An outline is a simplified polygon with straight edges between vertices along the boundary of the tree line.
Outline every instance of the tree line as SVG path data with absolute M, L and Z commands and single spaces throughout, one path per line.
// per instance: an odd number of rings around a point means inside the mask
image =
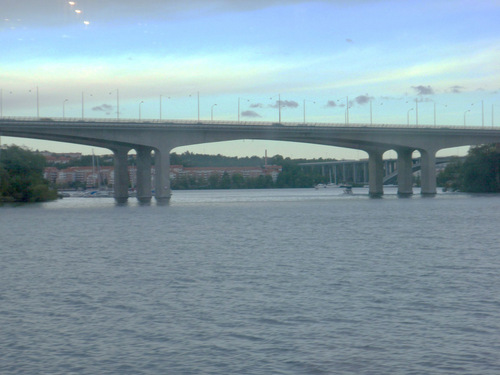
M 476 193 L 493 193 L 500 192 L 500 146 L 495 144 L 489 144 L 470 148 L 467 156 L 463 161 L 458 158 L 448 164 L 444 170 L 437 176 L 437 184 L 446 190 Z
M 9 146 L 0 149 L 0 202 L 40 202 L 57 198 L 57 193 L 43 177 L 43 172 L 47 162 L 44 157 L 38 153 L 16 146 Z M 299 163 L 306 162 L 333 161 L 322 159 L 293 159 L 279 155 L 275 155 L 267 159 L 268 165 L 281 165 L 282 171 L 274 182 L 270 176 L 263 175 L 253 178 L 245 178 L 240 174 L 230 175 L 226 172 L 221 176 L 215 174 L 206 179 L 183 176 L 172 182 L 172 189 L 205 189 L 304 188 L 311 187 L 319 183 L 326 183 L 328 178 L 322 175 L 320 169 L 309 168 L 305 169 L 300 167 Z M 500 192 L 500 146 L 493 144 L 471 147 L 464 161 L 458 159 L 449 163 L 444 170 L 437 176 L 437 184 L 446 190 L 466 192 Z M 264 158 L 254 157 L 237 158 L 218 155 L 206 155 L 186 152 L 182 154 L 171 153 L 171 164 L 177 164 L 186 167 L 219 166 L 264 166 Z M 91 165 L 92 157 L 88 156 L 74 162 L 83 165 L 87 164 Z M 112 159 L 103 156 L 102 164 L 112 164 Z M 132 154 L 128 162 L 133 165 L 135 160 Z
M 11 146 L 0 148 L 0 202 L 42 202 L 57 199 L 57 191 L 49 187 L 49 183 L 43 177 L 43 172 L 46 164 L 45 158 L 41 155 L 17 146 Z

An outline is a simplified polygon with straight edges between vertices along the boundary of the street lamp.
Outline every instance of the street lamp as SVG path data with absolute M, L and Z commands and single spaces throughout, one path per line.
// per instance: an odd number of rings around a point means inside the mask
M 416 126 L 418 126 L 418 98 L 415 99 L 416 109 Z
M 436 102 L 434 102 L 434 126 L 436 126 Z M 448 106 L 446 105 L 442 105 L 446 108 Z
M 466 125 L 466 116 L 467 112 L 469 112 L 472 110 L 468 109 L 470 110 L 466 110 L 464 113 L 464 128 Z
M 346 125 L 349 125 L 349 103 L 348 96 L 346 96 Z
M 410 111 L 414 110 L 414 108 L 412 108 L 408 110 L 407 113 L 407 126 L 409 126 L 409 115 Z
M 370 125 L 373 125 L 372 116 L 372 99 L 370 99 Z
M 242 98 L 238 97 L 238 124 L 240 121 L 240 112 L 241 114 L 240 107 L 240 99 Z M 251 100 L 247 99 L 245 100 L 248 102 Z
M 306 101 L 304 98 L 303 103 L 303 121 L 305 125 L 306 122 Z M 313 101 L 309 101 L 314 104 L 317 102 Z
M 281 123 L 281 105 L 280 94 L 276 95 L 278 96 L 278 107 L 279 115 L 279 119 L 278 123 Z M 269 99 L 271 100 L 277 96 L 274 96 Z
M 84 100 L 85 95 L 83 91 L 82 92 L 81 96 L 82 106 L 82 120 L 84 120 L 85 112 L 84 107 L 85 109 Z M 94 96 L 91 94 L 89 94 L 89 96 Z
M 213 121 L 213 110 L 214 106 L 217 106 L 217 104 L 213 104 L 211 107 L 211 121 Z
M 37 118 L 39 118 L 39 89 L 37 85 L 36 88 L 36 98 L 37 114 Z M 32 92 L 31 88 L 29 91 L 30 92 Z
M 145 101 L 141 101 L 139 104 L 139 120 L 141 120 L 141 106 L 144 102 Z
M 198 118 L 198 122 L 200 122 L 200 101 L 199 90 L 197 93 L 197 104 Z M 190 94 L 189 97 L 191 97 L 194 95 Z
M 68 100 L 69 99 L 65 99 L 63 102 L 63 119 L 65 119 L 65 104 Z
M 370 125 L 373 125 L 372 110 L 372 100 L 370 100 Z M 380 103 L 379 106 L 383 105 L 385 103 Z
M 162 120 L 162 99 L 163 95 L 160 94 L 160 120 Z M 167 97 L 167 99 L 170 99 L 170 97 Z
M 119 120 L 119 89 L 116 89 L 112 91 L 108 93 L 110 94 L 110 95 L 116 90 L 117 105 L 117 120 Z

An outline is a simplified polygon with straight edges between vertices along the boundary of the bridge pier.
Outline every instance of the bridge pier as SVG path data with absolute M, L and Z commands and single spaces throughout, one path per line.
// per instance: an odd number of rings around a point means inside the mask
M 369 158 L 369 195 L 373 197 L 383 196 L 383 178 L 384 172 L 383 151 L 377 150 L 367 151 Z
M 128 172 L 128 148 L 117 148 L 112 150 L 114 154 L 114 197 L 117 203 L 123 203 L 127 202 L 128 198 L 129 175 Z
M 151 153 L 152 149 L 147 147 L 136 147 L 137 155 L 137 199 L 142 203 L 146 203 L 150 202 L 152 197 L 151 180 L 151 160 L 152 162 Z
M 413 149 L 398 149 L 397 152 L 398 156 L 397 161 L 397 168 L 398 174 L 397 178 L 398 184 L 398 194 L 404 196 L 413 195 L 413 182 L 412 161 L 412 157 Z
M 421 195 L 436 195 L 436 150 L 429 150 L 419 149 L 421 156 Z
M 171 195 L 170 180 L 170 148 L 162 148 L 160 149 L 155 149 L 155 198 L 158 203 L 167 203 L 170 199 Z

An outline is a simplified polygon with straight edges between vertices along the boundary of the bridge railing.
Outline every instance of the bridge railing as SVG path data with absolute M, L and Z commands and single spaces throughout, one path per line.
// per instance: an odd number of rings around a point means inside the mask
M 102 126 L 102 124 L 109 124 L 109 126 L 132 125 L 142 124 L 151 126 L 184 125 L 208 125 L 215 126 L 219 125 L 223 127 L 232 126 L 261 126 L 284 127 L 334 127 L 338 128 L 342 127 L 355 128 L 395 128 L 418 129 L 426 129 L 430 128 L 439 129 L 469 129 L 473 130 L 484 129 L 500 129 L 499 127 L 489 126 L 469 126 L 447 125 L 418 125 L 390 124 L 345 123 L 291 122 L 281 122 L 281 123 L 266 121 L 244 121 L 216 120 L 218 121 L 205 120 L 167 119 L 163 120 L 155 119 L 123 119 L 101 118 L 88 118 L 84 119 L 80 118 L 42 117 L 22 117 L 4 116 L 0 118 L 0 124 L 3 122 L 28 122 L 34 125 L 38 123 L 63 123 L 66 125 L 80 125 L 83 123 L 87 126 Z

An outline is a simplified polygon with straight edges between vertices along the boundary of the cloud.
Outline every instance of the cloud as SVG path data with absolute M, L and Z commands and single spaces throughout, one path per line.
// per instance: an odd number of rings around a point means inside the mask
M 263 117 L 257 113 L 257 112 L 249 110 L 248 110 L 246 111 L 241 112 L 241 116 L 246 117 L 254 117 L 252 118 L 259 117 Z
M 464 88 L 463 86 L 462 86 L 455 85 L 450 87 L 450 91 L 453 93 L 461 93 Z
M 262 103 L 253 103 L 255 104 L 251 104 L 250 107 L 251 108 L 262 108 L 264 107 Z
M 348 43 L 353 43 L 353 40 L 348 38 L 344 40 Z
M 416 91 L 418 95 L 432 95 L 434 94 L 434 90 L 430 87 L 432 86 L 426 86 L 420 85 L 418 86 L 412 86 L 412 88 Z
M 345 107 L 345 103 L 338 103 L 337 101 L 329 100 L 325 106 L 327 108 Z
M 106 112 L 106 114 L 109 114 L 113 108 L 114 107 L 108 104 L 101 104 L 103 105 L 93 107 L 92 110 L 92 111 L 99 112 Z
M 278 108 L 281 103 L 281 108 L 296 108 L 300 105 L 295 101 L 282 100 L 280 101 L 275 101 L 277 102 L 273 105 L 269 105 L 269 107 L 274 108 Z
M 365 95 L 361 95 L 356 97 L 355 100 L 356 103 L 362 105 L 368 103 L 372 100 L 375 99 L 367 94 Z

